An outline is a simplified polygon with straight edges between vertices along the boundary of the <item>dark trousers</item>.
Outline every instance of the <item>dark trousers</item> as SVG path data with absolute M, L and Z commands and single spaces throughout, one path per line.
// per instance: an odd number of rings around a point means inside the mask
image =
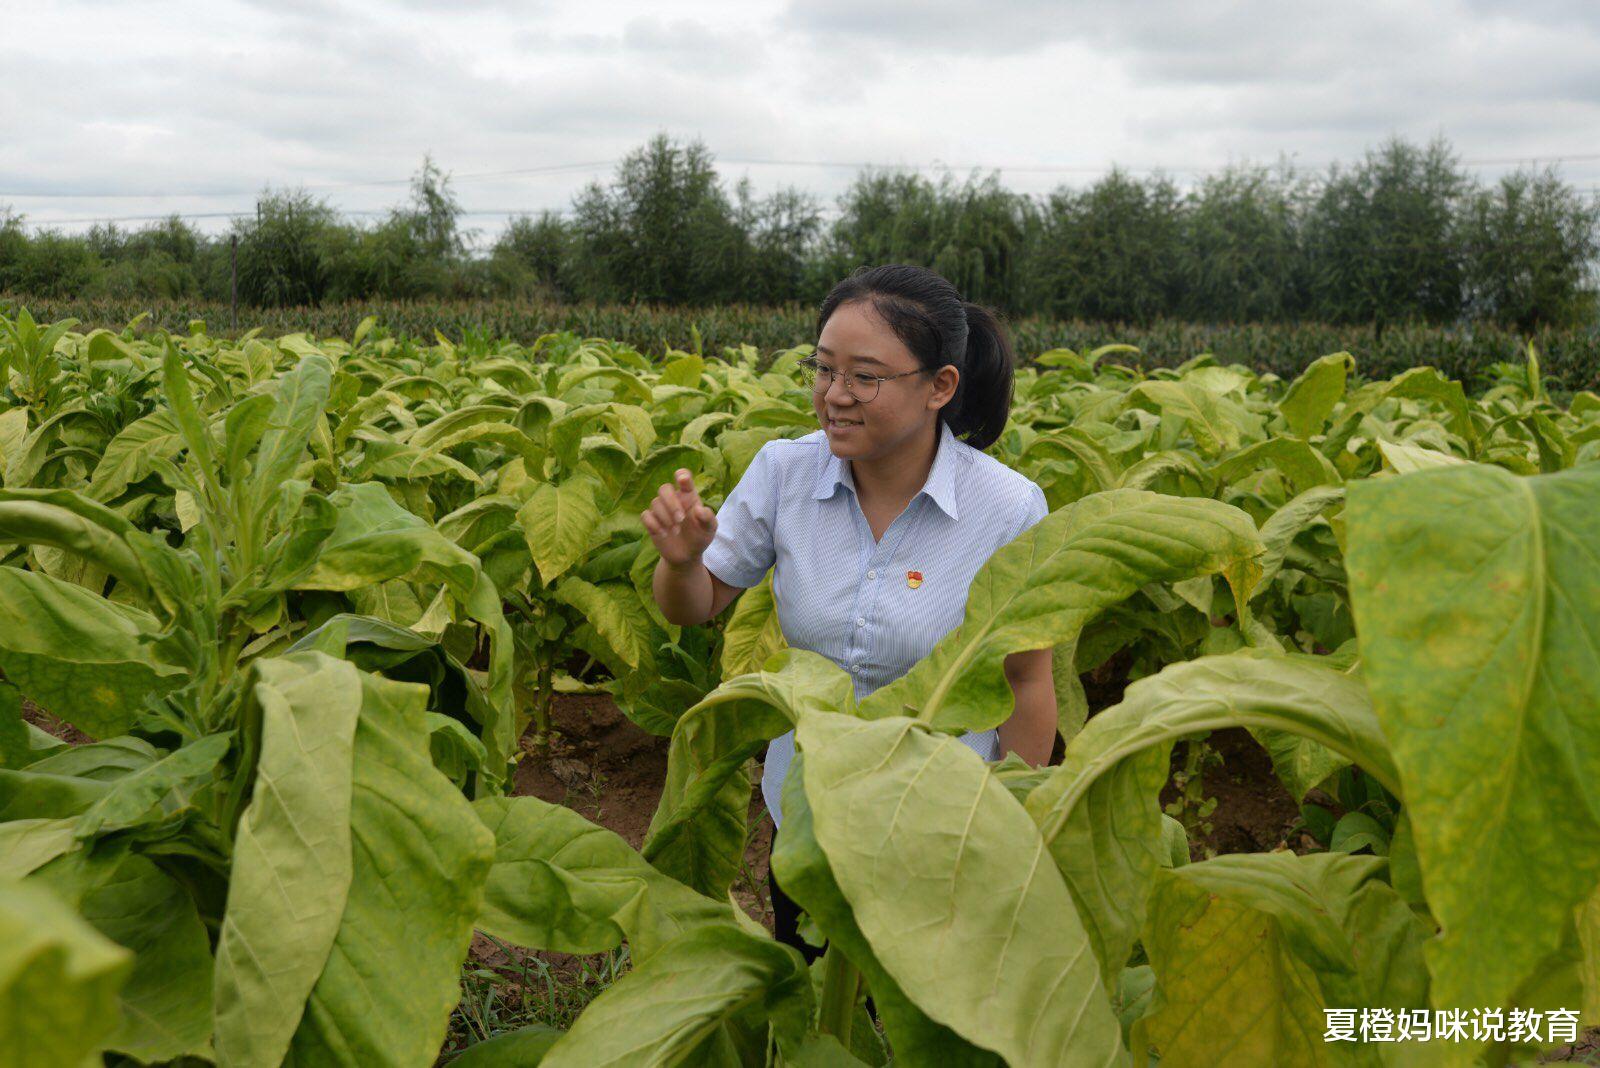
M 769 866 L 768 885 L 774 916 L 774 933 L 777 940 L 799 950 L 808 965 L 822 956 L 824 949 L 809 945 L 798 933 L 798 922 L 801 911 L 798 905 L 779 888 L 774 875 Z

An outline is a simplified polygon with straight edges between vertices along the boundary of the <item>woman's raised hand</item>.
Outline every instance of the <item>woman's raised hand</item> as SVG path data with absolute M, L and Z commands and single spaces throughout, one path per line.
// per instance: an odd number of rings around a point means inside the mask
M 675 484 L 662 484 L 655 498 L 640 517 L 662 559 L 674 566 L 696 562 L 712 541 L 716 530 L 716 514 L 700 500 L 691 473 L 686 468 L 675 471 Z

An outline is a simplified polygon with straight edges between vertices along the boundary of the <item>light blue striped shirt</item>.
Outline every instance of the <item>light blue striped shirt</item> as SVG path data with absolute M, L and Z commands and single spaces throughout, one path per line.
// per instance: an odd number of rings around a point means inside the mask
M 876 542 L 858 501 L 849 462 L 833 455 L 822 429 L 796 439 L 775 439 L 762 447 L 717 513 L 717 533 L 701 559 L 710 572 L 730 585 L 749 589 L 773 567 L 773 592 L 782 633 L 789 646 L 818 652 L 852 674 L 857 700 L 906 673 L 963 620 L 971 579 L 992 554 L 1044 517 L 1048 510 L 1042 488 L 1025 476 L 956 438 L 942 419 L 936 457 L 923 488 Z M 764 762 L 762 794 L 776 824 L 781 822 L 780 792 L 795 749 L 792 730 L 770 742 Z M 960 740 L 988 760 L 999 759 L 997 730 L 962 734 Z M 921 582 L 913 589 L 911 572 L 920 572 Z

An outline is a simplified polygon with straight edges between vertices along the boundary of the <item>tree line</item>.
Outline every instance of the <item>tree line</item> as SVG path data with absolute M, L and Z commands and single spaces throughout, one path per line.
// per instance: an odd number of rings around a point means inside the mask
M 1114 169 L 1092 184 L 1028 196 L 1003 187 L 996 172 L 938 176 L 872 169 L 858 173 L 828 220 L 819 197 L 792 186 L 758 197 L 747 178 L 725 187 L 708 147 L 659 135 L 626 156 L 608 181 L 589 183 L 569 210 L 516 216 L 485 250 L 474 250 L 448 175 L 426 157 L 405 201 L 375 223 L 353 222 L 304 189 L 267 190 L 226 234 L 206 236 L 177 216 L 136 231 L 100 223 L 81 235 L 26 230 L 21 216 L 0 208 L 0 292 L 51 298 L 231 299 L 261 308 L 359 300 L 497 299 L 705 306 L 724 304 L 816 304 L 834 283 L 860 264 L 912 261 L 944 273 L 965 296 L 1011 315 L 1137 323 L 1171 319 L 1199 322 L 1491 323 L 1523 330 L 1593 324 L 1598 309 L 1593 267 L 1600 248 L 1600 201 L 1571 186 L 1552 168 L 1522 168 L 1489 183 L 1477 179 L 1443 138 L 1422 145 L 1393 137 L 1351 162 L 1311 173 L 1287 165 L 1237 164 L 1182 188 L 1169 176 Z

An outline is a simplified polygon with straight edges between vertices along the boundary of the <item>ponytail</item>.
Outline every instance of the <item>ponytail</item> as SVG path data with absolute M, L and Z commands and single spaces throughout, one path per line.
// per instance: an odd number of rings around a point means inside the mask
M 986 449 L 999 438 L 1005 427 L 1013 400 L 1014 352 L 1001 323 L 989 309 L 977 304 L 961 302 L 968 329 L 957 392 L 943 411 L 953 434 L 980 450 Z

